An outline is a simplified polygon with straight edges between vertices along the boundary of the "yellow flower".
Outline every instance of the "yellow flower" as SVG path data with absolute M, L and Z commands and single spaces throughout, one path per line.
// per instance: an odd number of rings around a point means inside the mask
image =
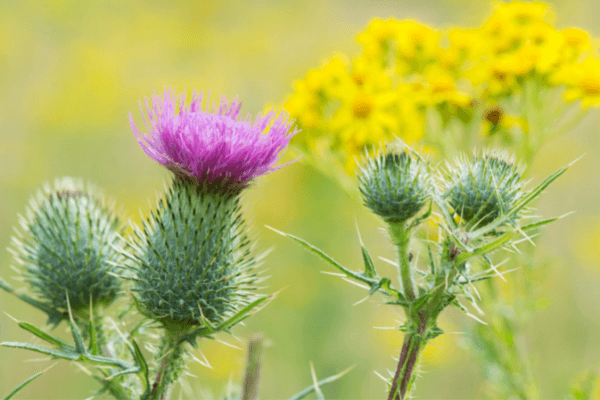
M 384 21 L 380 19 L 374 19 L 369 24 L 365 30 L 358 35 L 356 39 L 358 43 L 362 45 L 363 49 L 363 53 L 366 58 L 371 59 L 384 58 L 384 50 L 386 46 L 386 42 L 393 37 L 398 21 L 393 19 L 386 20 Z
M 435 61 L 436 57 L 439 52 L 440 33 L 433 29 L 417 21 L 411 20 L 402 20 L 396 25 L 396 29 L 394 37 L 396 45 L 397 71 L 398 75 L 404 75 L 421 72 L 427 65 Z
M 493 14 L 489 20 L 492 24 L 499 23 L 509 24 L 521 26 L 543 22 L 548 22 L 552 20 L 554 16 L 548 9 L 548 4 L 541 2 L 535 2 L 513 1 L 509 3 L 497 2 L 495 5 L 495 9 Z
M 600 106 L 600 59 L 591 57 L 586 59 L 580 64 L 571 68 L 571 86 L 565 93 L 565 100 L 568 101 L 581 100 L 583 109 L 592 106 Z
M 439 65 L 457 75 L 461 72 L 464 63 L 478 58 L 484 44 L 479 33 L 476 29 L 451 28 L 446 34 L 447 47 L 441 46 L 438 51 L 437 59 L 439 60 Z
M 342 143 L 342 147 L 351 152 L 368 144 L 377 143 L 389 136 L 397 130 L 398 118 L 398 111 L 396 105 L 396 94 L 392 87 L 392 82 L 383 72 L 373 68 L 369 73 L 364 73 L 363 77 L 358 81 L 348 74 L 336 93 L 336 98 L 341 104 L 327 125 L 328 131 L 335 132 L 338 138 Z
M 426 79 L 425 104 L 431 106 L 435 106 L 447 103 L 452 108 L 469 107 L 472 99 L 466 93 L 462 92 L 457 89 L 457 80 L 446 70 L 437 65 L 433 65 L 423 73 Z

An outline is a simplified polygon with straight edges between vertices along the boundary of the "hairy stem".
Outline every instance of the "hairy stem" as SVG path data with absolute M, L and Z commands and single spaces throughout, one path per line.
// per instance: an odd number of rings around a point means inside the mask
M 400 280 L 401 280 L 405 296 L 408 301 L 413 300 L 416 298 L 410 262 L 411 258 L 409 253 L 410 237 L 410 232 L 404 225 L 404 223 L 389 223 L 389 231 L 392 241 L 397 248 Z
M 398 384 L 400 381 L 400 375 L 405 363 L 406 363 L 406 359 L 408 355 L 409 349 L 411 346 L 412 339 L 412 335 L 405 335 L 405 336 L 397 367 L 388 398 L 388 400 L 393 400 L 399 392 Z
M 396 372 L 392 383 L 392 387 L 389 393 L 388 400 L 403 400 L 409 392 L 415 377 L 415 368 L 417 364 L 419 354 L 424 346 L 428 323 L 427 318 L 421 318 L 416 332 L 410 333 L 406 335 L 401 352 Z
M 157 354 L 157 360 L 159 364 L 153 385 L 149 394 L 144 400 L 163 400 L 168 399 L 169 390 L 172 383 L 176 381 L 183 366 L 183 344 L 180 343 L 180 333 L 166 329 Z

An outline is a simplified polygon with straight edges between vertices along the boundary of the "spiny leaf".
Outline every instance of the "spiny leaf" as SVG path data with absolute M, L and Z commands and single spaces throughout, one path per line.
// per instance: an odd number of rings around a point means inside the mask
M 74 352 L 75 348 L 74 347 L 54 336 L 46 333 L 29 323 L 25 322 L 19 322 L 18 325 L 23 329 L 33 334 L 39 338 L 49 343 L 57 346 L 62 349 L 67 349 Z
M 518 213 L 528 204 L 541 194 L 541 192 L 566 171 L 578 159 L 568 165 L 560 168 L 546 178 L 539 184 L 535 188 L 530 191 L 511 208 L 508 212 L 486 226 L 470 233 L 472 237 L 478 237 L 486 232 L 496 228 L 508 220 L 517 216 Z
M 558 217 L 551 218 L 534 223 L 526 225 L 521 227 L 521 230 L 524 231 L 534 229 L 550 223 L 563 218 L 573 213 L 574 212 L 570 212 L 565 214 Z
M 369 278 L 375 278 L 377 275 L 374 265 L 373 261 L 366 247 L 362 246 L 361 247 L 363 259 L 365 266 L 365 275 Z
M 375 279 L 366 277 L 363 274 L 352 271 L 344 267 L 338 263 L 329 256 L 319 249 L 300 238 L 277 230 L 271 227 L 267 226 L 266 227 L 274 231 L 295 241 L 308 250 L 344 273 L 348 276 L 361 282 L 366 283 L 370 286 L 378 283 Z M 379 291 L 388 296 L 399 296 L 394 289 L 393 293 L 380 288 Z
M 493 241 L 475 249 L 471 251 L 463 253 L 457 257 L 455 261 L 456 265 L 460 265 L 464 262 L 473 257 L 489 253 L 501 247 L 508 242 L 514 236 L 515 232 L 514 231 L 510 231 L 505 233 L 497 239 Z
M 65 359 L 70 360 L 76 360 L 79 358 L 79 354 L 69 351 L 61 351 L 57 350 L 49 349 L 39 346 L 31 344 L 18 342 L 2 342 L 0 345 L 7 347 L 25 349 L 48 355 L 53 357 Z
M 381 278 L 377 283 L 372 285 L 370 290 L 369 292 L 369 296 L 370 296 L 380 289 L 385 288 L 389 289 L 390 283 L 391 285 L 391 280 L 388 278 Z
M 8 400 L 10 399 L 22 389 L 38 377 L 43 374 L 46 370 L 38 373 L 32 376 L 13 389 L 7 396 L 2 399 L 4 400 Z
M 221 331 L 226 330 L 248 317 L 250 312 L 256 307 L 264 301 L 273 297 L 273 295 L 265 296 L 258 299 L 249 304 L 234 315 L 230 318 L 219 325 L 215 327 L 211 325 L 196 330 L 184 336 L 181 340 L 181 342 L 187 341 L 192 344 L 195 339 L 200 336 L 205 337 L 213 333 Z
M 140 369 L 139 367 L 133 367 L 128 369 L 127 369 L 113 374 L 107 377 L 106 380 L 110 380 L 114 378 L 119 376 L 128 374 L 137 373 L 141 370 Z
M 75 344 L 76 351 L 80 354 L 87 354 L 87 351 L 81 333 L 78 328 L 73 318 L 68 293 L 67 294 L 67 302 L 69 314 L 69 323 L 71 331 Z
M 291 400 L 299 400 L 304 398 L 315 390 L 315 386 L 319 387 L 319 388 L 323 386 L 328 383 L 333 382 L 339 379 L 350 371 L 355 367 L 353 366 L 337 374 L 324 379 L 308 387 L 302 391 L 293 396 L 288 399 Z
M 0 288 L 10 293 L 14 292 L 14 288 L 4 280 L 0 277 Z
M 139 367 L 139 371 L 141 374 L 142 381 L 144 384 L 144 394 L 149 388 L 149 371 L 147 363 L 144 356 L 134 338 L 130 338 L 135 352 L 135 359 Z

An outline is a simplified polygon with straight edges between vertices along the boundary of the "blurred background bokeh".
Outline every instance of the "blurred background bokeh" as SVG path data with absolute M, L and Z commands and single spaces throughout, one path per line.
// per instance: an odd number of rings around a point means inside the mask
M 169 178 L 168 172 L 143 154 L 130 130 L 128 112 L 141 123 L 138 101 L 167 86 L 210 90 L 213 95 L 239 96 L 243 103 L 242 111 L 255 114 L 269 105 L 283 105 L 294 81 L 337 51 L 352 54 L 359 50 L 354 37 L 375 17 L 415 18 L 436 27 L 477 26 L 491 11 L 491 2 L 455 0 L 340 0 L 110 1 L 1 1 L 0 6 L 0 245 L 0 276 L 19 288 L 6 246 L 28 198 L 42 183 L 67 174 L 94 182 L 119 204 L 132 220 L 139 222 Z M 397 355 L 402 339 L 398 331 L 373 329 L 398 325 L 397 311 L 370 300 L 353 306 L 365 294 L 340 279 L 319 273 L 328 267 L 290 241 L 264 228 L 265 224 L 306 239 L 354 270 L 361 265 L 355 221 L 371 254 L 394 258 L 394 252 L 369 212 L 330 179 L 301 161 L 260 179 L 245 195 L 245 207 L 261 249 L 275 247 L 263 266 L 269 276 L 267 293 L 286 288 L 269 306 L 233 331 L 241 341 L 223 334 L 220 338 L 243 348 L 250 334 L 263 331 L 267 339 L 260 390 L 262 399 L 284 398 L 311 384 L 310 361 L 321 378 L 356 364 L 348 376 L 322 390 L 327 398 L 384 398 L 385 384 L 373 371 L 386 375 L 395 366 L 390 354 Z M 600 362 L 600 203 L 598 110 L 592 110 L 578 128 L 544 146 L 531 170 L 537 180 L 584 153 L 588 155 L 551 187 L 538 206 L 541 215 L 552 216 L 576 209 L 577 213 L 550 226 L 539 243 L 538 253 L 551 256 L 550 276 L 544 281 L 540 298 L 544 298 L 528 332 L 528 346 L 543 398 L 565 398 L 571 381 Z M 478 365 L 462 347 L 460 334 L 444 334 L 433 342 L 424 355 L 422 376 L 417 383 L 416 396 L 426 399 L 474 399 L 483 397 L 483 379 Z M 200 346 L 213 369 L 192 364 L 183 398 L 203 398 L 203 389 L 218 395 L 229 380 L 240 381 L 245 352 L 210 340 Z M 88 398 L 100 385 L 75 366 L 62 361 L 20 393 L 20 398 Z M 24 351 L 0 348 L 0 395 L 52 363 Z M 557 27 L 578 26 L 599 37 L 600 3 L 594 0 L 553 1 Z M 0 310 L 18 318 L 41 326 L 45 316 L 0 291 Z M 0 316 L 0 341 L 26 341 L 32 339 L 2 312 Z M 476 322 L 455 311 L 445 311 L 440 324 L 445 331 L 459 332 Z

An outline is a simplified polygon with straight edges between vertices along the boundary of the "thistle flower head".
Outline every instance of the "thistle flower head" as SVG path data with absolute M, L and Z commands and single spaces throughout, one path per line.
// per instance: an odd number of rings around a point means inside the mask
M 433 182 L 430 174 L 426 168 L 426 162 L 412 150 L 399 151 L 388 145 L 388 148 L 373 156 L 366 155 L 364 166 L 360 168 L 359 179 L 359 189 L 363 197 L 366 206 L 389 223 L 397 223 L 406 221 L 416 215 L 425 205 L 433 190 Z
M 146 122 L 148 134 L 141 134 L 130 116 L 131 127 L 145 153 L 150 157 L 170 170 L 179 177 L 209 189 L 238 192 L 249 184 L 253 178 L 276 171 L 284 165 L 273 167 L 297 130 L 291 131 L 292 122 L 285 113 L 269 112 L 256 118 L 253 123 L 249 115 L 244 119 L 239 118 L 241 103 L 236 99 L 228 103 L 225 96 L 221 97 L 220 105 L 210 108 L 209 99 L 194 90 L 190 104 L 185 104 L 185 93 L 177 94 L 169 88 L 161 95 L 153 94 L 151 106 L 145 101 L 148 118 Z
M 500 150 L 494 149 L 492 150 L 485 150 L 474 156 L 472 161 L 464 158 L 456 160 L 456 166 L 448 165 L 449 172 L 443 197 L 447 198 L 449 204 L 465 223 L 472 225 L 485 226 L 510 209 L 521 195 L 523 185 L 520 181 L 522 168 L 515 163 L 515 158 Z
M 120 280 L 112 274 L 115 269 L 112 264 L 122 259 L 113 246 L 119 242 L 119 222 L 112 208 L 106 204 L 98 190 L 90 185 L 85 186 L 80 182 L 67 177 L 55 181 L 53 186 L 47 184 L 31 199 L 25 217 L 21 216 L 21 230 L 12 242 L 16 261 L 23 266 L 23 275 L 40 300 L 63 315 L 68 315 L 68 301 L 75 314 L 89 312 L 90 302 L 94 305 L 108 305 L 116 299 L 120 289 Z

